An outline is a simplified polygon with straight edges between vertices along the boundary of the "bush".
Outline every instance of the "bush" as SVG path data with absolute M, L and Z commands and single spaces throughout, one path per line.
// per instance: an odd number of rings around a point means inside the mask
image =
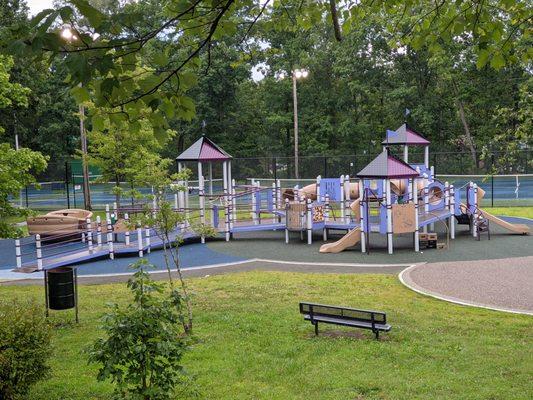
M 183 319 L 183 299 L 176 289 L 166 293 L 162 285 L 153 281 L 148 273 L 143 269 L 147 264 L 145 260 L 141 260 L 133 265 L 140 268 L 128 282 L 128 286 L 133 296 L 131 303 L 124 308 L 111 304 L 112 310 L 103 317 L 103 328 L 106 334 L 105 338 L 96 340 L 89 352 L 89 362 L 101 364 L 97 380 L 110 380 L 115 383 L 115 395 L 119 398 L 129 399 L 160 400 L 175 398 L 177 385 L 182 381 L 183 376 L 182 357 L 187 347 L 181 323 Z
M 31 386 L 48 375 L 49 369 L 47 362 L 51 354 L 51 329 L 44 316 L 43 309 L 34 303 L 18 301 L 0 302 L 0 399 L 5 400 L 24 399 Z

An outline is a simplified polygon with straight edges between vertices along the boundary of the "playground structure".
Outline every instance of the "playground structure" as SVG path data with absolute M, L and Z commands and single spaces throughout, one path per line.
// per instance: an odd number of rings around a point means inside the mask
M 42 236 L 53 235 L 72 234 L 81 233 L 86 228 L 85 224 L 87 219 L 92 217 L 93 213 L 89 211 L 81 209 L 64 209 L 50 212 L 44 215 L 40 215 L 28 218 L 27 221 L 28 231 L 30 235 L 40 234 Z
M 529 226 L 509 223 L 492 215 L 479 207 L 484 191 L 471 182 L 460 188 L 438 180 L 429 164 L 429 141 L 405 124 L 395 131 L 388 131 L 381 153 L 357 174 L 357 182 L 346 175 L 336 178 L 317 177 L 316 182 L 304 187 L 282 188 L 278 179 L 269 186 L 261 186 L 260 180 L 252 180 L 250 184 L 238 184 L 231 176 L 231 156 L 204 136 L 176 158 L 177 168 L 181 172 L 190 162 L 196 165 L 198 176 L 198 186 L 190 186 L 188 181 L 176 182 L 172 208 L 186 217 L 175 229 L 171 238 L 198 239 L 204 244 L 206 238 L 194 232 L 195 224 L 209 225 L 227 242 L 240 233 L 263 231 L 284 231 L 287 244 L 293 231 L 310 245 L 318 234 L 326 241 L 331 231 L 345 231 L 345 235 L 338 240 L 321 246 L 320 253 L 336 253 L 359 244 L 362 252 L 370 252 L 372 234 L 386 235 L 388 254 L 394 252 L 394 236 L 402 234 L 412 234 L 414 251 L 419 251 L 419 233 L 434 229 L 436 223 L 443 224 L 450 239 L 455 239 L 455 223 L 468 224 L 473 237 L 478 238 L 491 221 L 514 233 L 529 234 Z M 61 210 L 50 214 L 64 218 L 77 213 L 77 225 L 51 226 L 55 229 L 33 231 L 31 237 L 15 240 L 16 271 L 29 272 L 76 264 L 99 258 L 134 255 L 141 257 L 152 250 L 162 248 L 164 242 L 153 227 L 143 226 L 130 227 L 131 215 L 147 211 L 155 215 L 159 210 L 156 196 L 150 204 L 106 207 L 105 221 L 98 217 L 94 221 L 89 214 L 81 216 L 80 210 Z M 409 164 L 409 150 L 411 146 L 424 146 L 424 164 Z M 213 185 L 214 168 L 222 166 L 222 192 L 215 192 Z M 391 146 L 403 146 L 403 161 L 390 153 Z M 192 207 L 192 195 L 198 196 L 198 207 Z M 207 163 L 208 175 L 207 186 L 203 171 Z

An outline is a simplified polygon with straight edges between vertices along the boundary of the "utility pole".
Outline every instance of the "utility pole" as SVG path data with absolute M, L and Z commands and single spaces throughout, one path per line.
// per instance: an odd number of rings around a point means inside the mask
M 88 156 L 86 131 L 84 125 L 85 111 L 84 106 L 80 104 L 79 108 L 80 120 L 80 133 L 82 156 L 82 164 L 83 184 L 84 206 L 85 210 L 91 210 L 92 207 L 91 202 L 91 197 L 89 183 L 89 175 L 88 162 L 87 158 Z
M 298 149 L 299 145 L 298 126 L 298 119 L 297 88 L 297 83 L 296 74 L 294 73 L 292 74 L 293 88 L 293 100 L 294 122 L 294 159 L 295 164 L 294 168 L 295 174 L 295 178 L 299 180 L 299 153 Z
M 295 178 L 299 180 L 299 137 L 298 114 L 297 87 L 297 80 L 308 76 L 309 72 L 304 69 L 297 69 L 292 71 L 293 91 L 293 100 L 294 122 L 294 142 L 295 174 Z

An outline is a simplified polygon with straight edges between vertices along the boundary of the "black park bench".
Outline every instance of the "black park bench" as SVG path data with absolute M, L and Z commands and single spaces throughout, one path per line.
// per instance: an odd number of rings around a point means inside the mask
M 371 330 L 375 335 L 376 339 L 379 339 L 379 331 L 387 332 L 391 330 L 391 326 L 386 322 L 386 314 L 382 312 L 365 310 L 343 307 L 301 302 L 299 306 L 300 313 L 304 315 L 304 320 L 310 321 L 315 326 L 315 334 L 318 335 L 318 324 L 323 323 L 347 326 Z

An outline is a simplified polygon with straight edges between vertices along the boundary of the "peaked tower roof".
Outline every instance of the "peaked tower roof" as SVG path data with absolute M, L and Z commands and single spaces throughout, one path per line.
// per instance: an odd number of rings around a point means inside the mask
M 176 156 L 176 160 L 181 161 L 223 161 L 232 159 L 232 156 L 230 155 L 208 138 L 205 136 L 203 136 L 194 143 L 177 157 Z
M 384 145 L 390 144 L 393 145 L 403 145 L 422 146 L 426 146 L 430 144 L 430 141 L 426 139 L 423 135 L 417 132 L 406 124 L 404 123 L 395 131 L 387 130 L 386 139 L 381 143 Z
M 363 178 L 407 178 L 420 176 L 418 172 L 406 163 L 390 154 L 386 148 L 372 161 L 357 174 L 358 177 Z

